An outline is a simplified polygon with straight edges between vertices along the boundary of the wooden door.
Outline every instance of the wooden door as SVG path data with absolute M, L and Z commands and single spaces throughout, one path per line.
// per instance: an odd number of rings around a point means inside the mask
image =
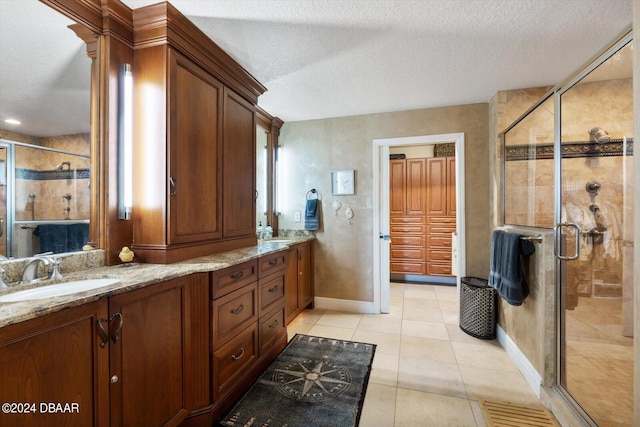
M 37 427 L 92 426 L 109 427 L 109 398 L 108 345 L 101 349 L 100 344 L 103 340 L 97 328 L 98 319 L 107 318 L 107 301 L 103 299 L 34 319 L 0 328 L 0 403 L 9 403 L 8 409 L 24 413 L 6 413 L 4 405 L 0 416 L 0 426 L 32 426 Z M 25 414 L 26 409 L 31 413 Z
M 176 279 L 111 297 L 109 304 L 111 342 L 110 347 L 111 403 L 112 426 L 175 426 L 180 424 L 188 414 L 191 405 L 197 400 L 202 404 L 208 397 L 208 387 L 194 387 L 202 374 L 208 377 L 207 358 L 209 349 L 207 322 L 197 321 L 192 315 L 191 299 L 194 304 L 194 309 L 203 303 L 206 311 L 208 300 L 206 274 Z M 200 291 L 196 294 L 190 294 L 190 287 Z M 122 319 L 121 331 L 117 333 L 120 319 Z M 114 342 L 114 335 L 119 338 Z M 114 375 L 118 381 L 113 382 Z
M 169 222 L 169 243 L 185 243 L 222 237 L 222 221 L 220 197 L 222 186 L 221 152 L 222 84 L 199 67 L 171 49 L 169 78 L 170 119 L 169 181 L 167 185 L 170 217 Z M 150 187 L 147 191 L 155 191 Z
M 445 157 L 439 157 L 435 158 L 427 158 L 427 186 L 428 190 L 427 199 L 427 215 L 440 216 L 446 215 L 446 208 L 447 204 L 446 197 L 446 171 L 447 161 Z
M 224 172 L 223 231 L 224 237 L 245 236 L 255 234 L 255 199 L 256 184 L 255 175 L 256 166 L 255 159 L 255 107 L 230 90 L 224 89 L 224 131 L 223 142 Z
M 456 176 L 455 161 L 455 157 L 447 157 L 447 214 L 452 216 L 456 216 Z
M 406 160 L 402 159 L 390 160 L 390 192 L 389 197 L 390 211 L 390 215 L 394 216 L 405 215 L 406 201 Z
M 426 159 L 422 158 L 406 159 L 406 215 L 425 215 L 427 191 L 426 184 L 427 180 L 426 173 Z
M 314 294 L 313 283 L 313 275 L 312 246 L 311 242 L 309 242 L 298 245 L 298 306 L 302 309 L 313 303 Z

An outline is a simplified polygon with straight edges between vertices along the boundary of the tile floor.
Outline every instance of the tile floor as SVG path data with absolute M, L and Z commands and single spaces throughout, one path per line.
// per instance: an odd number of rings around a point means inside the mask
M 389 314 L 375 315 L 345 313 L 317 309 L 303 311 L 288 327 L 289 338 L 298 333 L 373 343 L 377 346 L 359 427 L 444 426 L 487 426 L 477 402 L 478 397 L 542 406 L 524 378 L 496 340 L 483 340 L 474 338 L 461 331 L 458 324 L 457 288 L 450 286 L 416 285 L 392 283 L 391 288 L 391 309 Z

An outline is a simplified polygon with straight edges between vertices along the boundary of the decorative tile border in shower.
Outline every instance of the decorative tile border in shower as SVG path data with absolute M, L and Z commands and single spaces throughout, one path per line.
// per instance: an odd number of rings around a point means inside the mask
M 37 180 L 52 180 L 75 179 L 86 179 L 90 178 L 90 169 L 86 168 L 82 169 L 64 170 L 60 171 L 56 170 L 43 170 L 45 171 L 20 168 L 16 168 L 16 179 Z
M 581 142 L 563 143 L 561 147 L 563 158 L 580 158 L 621 156 L 625 155 L 633 157 L 633 139 L 629 137 L 626 141 L 626 151 L 622 139 L 613 139 L 609 142 L 604 144 L 599 144 L 587 141 Z M 526 145 L 515 145 L 506 147 L 506 161 L 553 159 L 554 152 L 554 148 L 553 144 L 541 144 L 536 146 Z

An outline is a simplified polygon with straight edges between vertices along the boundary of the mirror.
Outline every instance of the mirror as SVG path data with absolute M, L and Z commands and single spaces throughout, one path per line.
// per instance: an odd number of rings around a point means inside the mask
M 278 216 L 275 211 L 276 201 L 275 202 L 274 183 L 276 182 L 275 171 L 275 151 L 278 144 L 278 140 L 280 129 L 284 122 L 277 117 L 274 117 L 262 109 L 258 107 L 256 119 L 256 220 L 256 227 L 270 225 L 273 229 L 273 236 L 278 236 Z
M 89 239 L 90 200 L 91 108 L 92 59 L 88 55 L 87 44 L 76 33 L 78 24 L 39 1 L 2 1 L 0 5 L 0 125 L 0 255 L 13 258 L 26 257 L 42 252 L 50 251 L 56 253 L 80 250 Z

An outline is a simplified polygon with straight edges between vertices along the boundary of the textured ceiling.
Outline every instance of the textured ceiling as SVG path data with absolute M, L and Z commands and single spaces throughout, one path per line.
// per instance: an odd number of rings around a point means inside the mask
M 269 89 L 259 100 L 259 104 L 270 113 L 288 121 L 292 121 L 483 102 L 487 102 L 497 91 L 558 84 L 584 64 L 631 24 L 633 0 L 226 0 L 172 0 L 173 4 Z M 136 8 L 157 2 L 157 0 L 123 0 L 129 7 Z M 4 62 L 5 50 L 0 44 L 0 62 Z M 25 0 L 0 0 L 0 4 L 16 2 Z

